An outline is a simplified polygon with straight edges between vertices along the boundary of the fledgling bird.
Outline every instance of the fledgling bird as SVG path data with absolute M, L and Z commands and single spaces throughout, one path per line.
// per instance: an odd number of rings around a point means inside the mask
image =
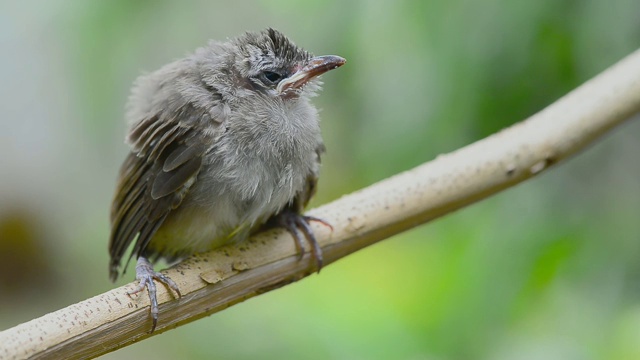
M 152 331 L 156 328 L 158 313 L 154 278 L 180 294 L 177 285 L 169 278 L 154 270 L 152 263 L 159 258 L 175 261 L 195 253 L 210 250 L 231 242 L 243 240 L 267 222 L 285 227 L 293 236 L 298 249 L 303 249 L 300 231 L 310 243 L 319 269 L 322 264 L 322 255 L 309 226 L 309 221 L 321 220 L 302 215 L 302 210 L 314 194 L 319 172 L 321 154 L 324 150 L 317 111 L 309 100 L 320 90 L 319 75 L 343 65 L 346 59 L 336 56 L 314 56 L 299 47 L 277 30 L 268 29 L 255 33 L 250 32 L 226 42 L 212 42 L 186 57 L 138 79 L 132 91 L 127 114 L 130 127 L 126 140 L 132 149 L 121 169 L 111 210 L 110 277 L 114 282 L 120 274 L 121 261 L 127 249 L 134 244 L 130 257 L 137 257 L 136 274 L 139 285 L 130 294 L 147 289 L 151 301 Z

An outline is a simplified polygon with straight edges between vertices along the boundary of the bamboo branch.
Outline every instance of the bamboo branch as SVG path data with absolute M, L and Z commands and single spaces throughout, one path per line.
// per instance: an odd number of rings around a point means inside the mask
M 636 51 L 620 62 L 527 120 L 466 147 L 344 197 L 309 212 L 314 216 L 324 219 L 333 225 L 333 232 L 320 224 L 314 224 L 314 230 L 328 264 L 369 245 L 477 201 L 534 176 L 592 143 L 612 128 L 640 110 L 640 51 Z M 313 262 L 307 254 L 299 261 L 292 239 L 282 230 L 273 230 L 258 235 L 238 246 L 230 246 L 195 256 L 165 271 L 179 286 L 184 296 L 177 300 L 163 288 L 159 288 L 160 310 L 158 328 L 152 335 L 148 333 L 151 326 L 148 296 L 128 297 L 125 292 L 133 287 L 132 283 L 0 332 L 0 359 L 50 358 L 61 359 L 96 357 L 224 309 L 244 300 L 303 278 L 313 271 Z

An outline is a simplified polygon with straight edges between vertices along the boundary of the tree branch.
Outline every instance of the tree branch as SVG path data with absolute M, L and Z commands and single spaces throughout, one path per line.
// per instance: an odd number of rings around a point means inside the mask
M 465 206 L 541 173 L 552 165 L 579 151 L 640 110 L 640 51 L 636 51 L 620 62 L 527 120 L 466 147 L 344 197 L 309 212 L 314 216 L 324 219 L 333 225 L 334 231 L 320 224 L 314 224 L 314 230 L 328 264 L 369 245 Z M 133 287 L 132 283 L 6 330 L 0 333 L 0 359 L 44 358 L 81 358 L 98 356 L 224 309 L 241 301 L 301 279 L 313 271 L 313 262 L 308 253 L 300 261 L 290 236 L 279 229 L 257 235 L 239 246 L 230 246 L 195 256 L 165 271 L 180 287 L 184 297 L 176 299 L 163 288 L 159 288 L 160 316 L 157 331 L 149 335 L 150 323 L 148 296 L 128 297 L 125 292 Z

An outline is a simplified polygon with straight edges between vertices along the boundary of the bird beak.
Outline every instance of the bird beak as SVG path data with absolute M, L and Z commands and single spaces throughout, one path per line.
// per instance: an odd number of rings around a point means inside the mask
M 308 63 L 290 76 L 279 83 L 276 89 L 281 95 L 291 89 L 299 89 L 310 80 L 326 72 L 337 68 L 345 64 L 346 60 L 342 57 L 331 55 L 324 56 L 320 56 L 310 59 Z

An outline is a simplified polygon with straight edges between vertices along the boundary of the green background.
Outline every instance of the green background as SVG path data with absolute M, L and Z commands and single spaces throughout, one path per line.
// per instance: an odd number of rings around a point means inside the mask
M 636 49 L 640 43 L 640 4 L 637 0 L 563 1 L 456 0 L 418 1 L 89 1 L 35 0 L 0 4 L 0 330 L 114 288 L 107 276 L 108 211 L 118 168 L 125 155 L 123 112 L 131 83 L 140 73 L 151 71 L 204 45 L 208 39 L 222 39 L 269 26 L 279 29 L 314 54 L 337 54 L 349 59 L 346 66 L 325 76 L 325 89 L 317 100 L 328 150 L 314 207 L 465 145 L 528 117 Z M 243 303 L 209 317 L 110 354 L 104 359 L 286 359 L 639 359 L 640 350 L 640 123 L 634 120 L 574 158 L 543 175 L 475 205 L 351 255 L 303 281 Z M 133 280 L 132 268 L 118 286 Z

